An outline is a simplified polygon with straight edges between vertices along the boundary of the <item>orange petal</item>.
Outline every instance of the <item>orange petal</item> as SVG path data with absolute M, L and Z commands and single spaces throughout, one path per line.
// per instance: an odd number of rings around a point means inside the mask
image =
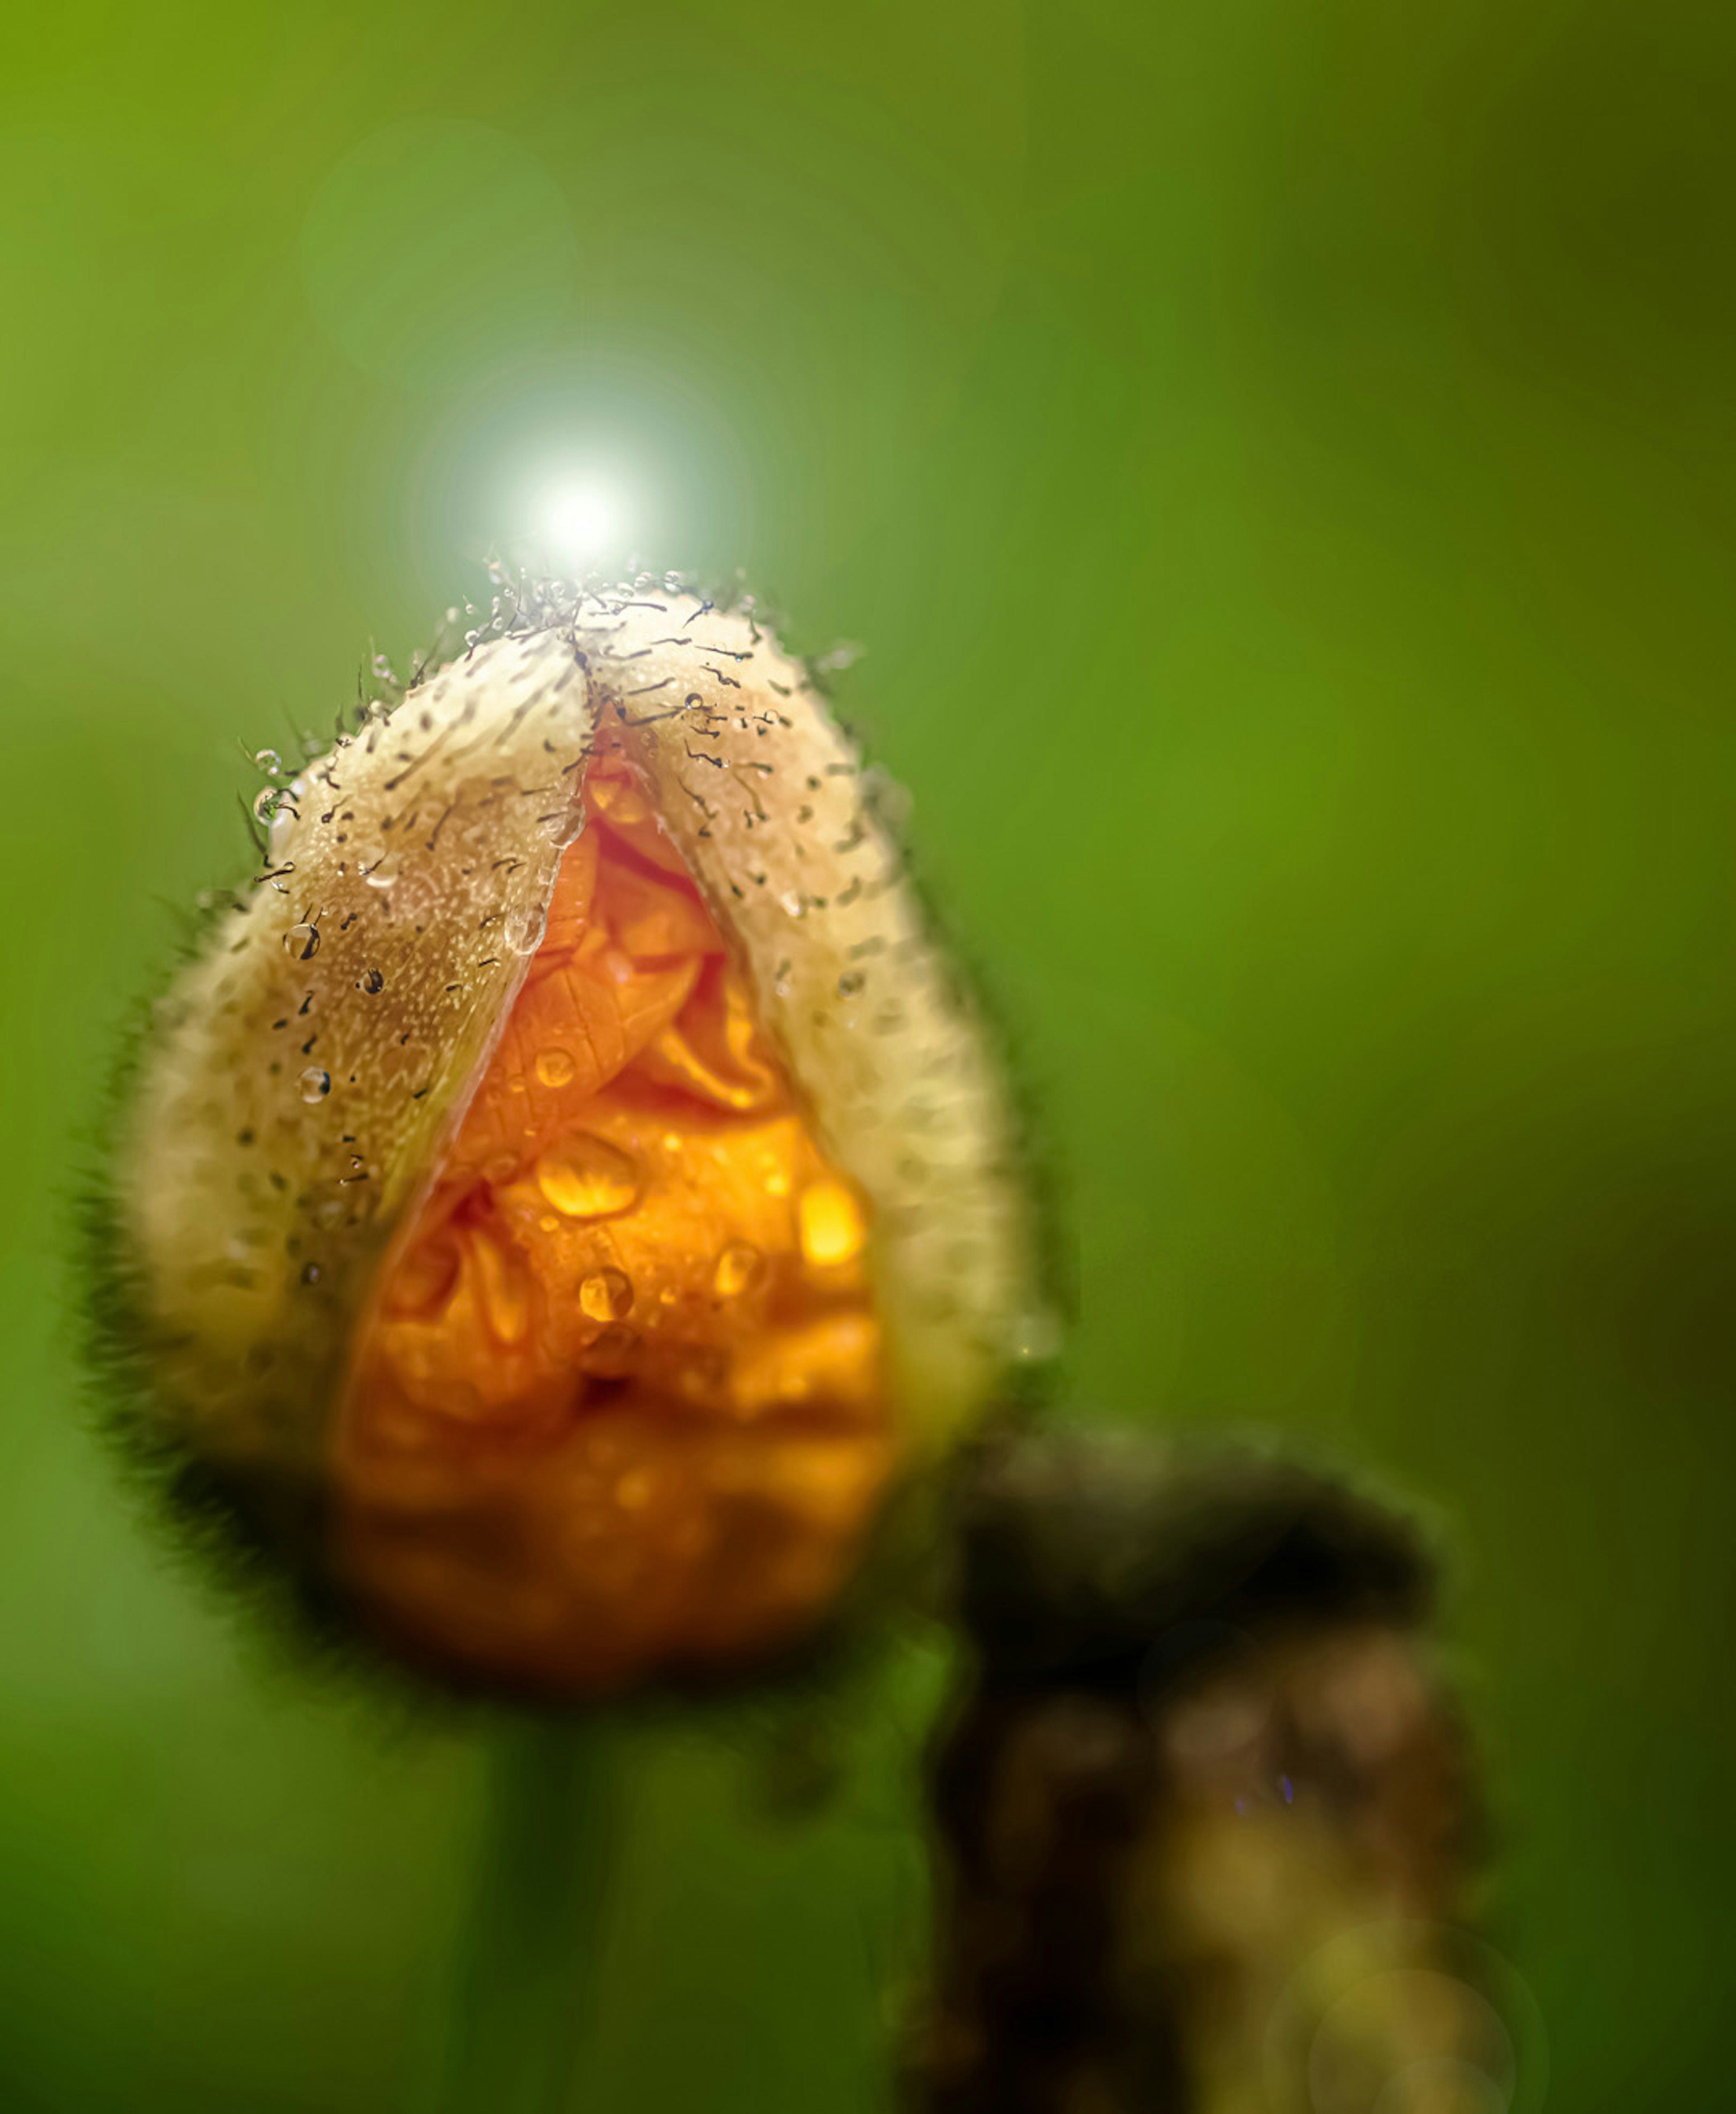
M 813 1252 L 811 1199 L 826 1196 L 859 1228 L 861 1206 L 810 1137 L 713 922 L 685 876 L 647 869 L 619 830 L 590 830 L 566 854 L 545 937 L 437 1179 L 389 1256 L 360 1338 L 337 1445 L 342 1559 L 353 1585 L 403 1648 L 550 1689 L 597 1692 L 668 1668 L 697 1668 L 763 1654 L 816 1622 L 851 1565 L 895 1458 L 877 1318 L 861 1271 Z M 640 794 L 617 766 L 596 762 L 607 811 L 633 819 Z

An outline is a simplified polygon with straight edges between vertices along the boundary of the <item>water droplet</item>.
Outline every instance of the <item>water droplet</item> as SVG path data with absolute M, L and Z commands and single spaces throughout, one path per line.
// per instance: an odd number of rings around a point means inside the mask
M 546 931 L 547 913 L 546 903 L 534 901 L 510 912 L 503 921 L 502 933 L 506 945 L 519 954 L 533 954 L 540 945 Z
M 376 868 L 365 875 L 364 878 L 367 885 L 373 888 L 383 891 L 393 887 L 396 876 L 382 872 Z
M 806 906 L 804 897 L 795 891 L 787 891 L 779 897 L 780 906 L 788 916 L 793 918 L 799 918 L 804 916 Z
M 547 840 L 558 849 L 565 850 L 581 835 L 587 819 L 586 811 L 581 800 L 575 800 L 570 808 L 553 814 L 543 823 L 543 832 Z
M 812 1266 L 831 1267 L 847 1263 L 858 1256 L 866 1241 L 866 1226 L 861 1208 L 854 1193 L 841 1182 L 828 1177 L 809 1185 L 803 1192 L 798 1205 L 800 1242 L 804 1258 Z
M 257 794 L 252 803 L 252 811 L 256 820 L 264 822 L 272 821 L 286 797 L 284 789 L 273 785 L 267 785 Z
M 639 1189 L 639 1174 L 634 1160 L 606 1140 L 579 1131 L 547 1150 L 537 1162 L 538 1183 L 549 1204 L 568 1218 L 595 1218 L 624 1212 L 636 1201 Z
M 281 757 L 277 752 L 268 748 L 263 748 L 255 753 L 253 759 L 255 766 L 268 776 L 276 777 L 280 774 L 282 767 Z
M 627 1275 L 618 1269 L 607 1268 L 587 1276 L 580 1284 L 579 1297 L 581 1309 L 589 1318 L 602 1321 L 619 1321 L 630 1311 L 634 1300 L 634 1288 Z
M 534 1069 L 538 1081 L 545 1086 L 558 1088 L 570 1082 L 576 1068 L 574 1059 L 567 1051 L 558 1047 L 551 1047 L 540 1051 L 535 1059 Z
M 604 1329 L 584 1355 L 584 1369 L 601 1377 L 616 1377 L 625 1371 L 639 1342 L 632 1329 L 616 1324 Z
M 329 1073 L 322 1068 L 311 1065 L 299 1074 L 299 1086 L 302 1100 L 308 1104 L 317 1104 L 329 1094 L 332 1082 Z
M 300 1274 L 300 1280 L 303 1284 L 310 1286 L 318 1282 L 321 1274 L 318 1264 L 310 1261 L 304 1265 Z
M 292 927 L 283 935 L 283 945 L 286 950 L 293 959 L 302 961 L 311 960 L 318 952 L 321 943 L 321 937 L 317 925 L 305 921 Z
M 365 971 L 359 982 L 359 987 L 369 995 L 376 995 L 383 988 L 384 980 L 382 972 L 378 968 L 370 968 Z
M 485 1181 L 497 1186 L 511 1181 L 518 1171 L 519 1161 L 516 1155 L 510 1152 L 503 1152 L 491 1156 L 483 1165 L 482 1171 Z
M 714 1291 L 721 1300 L 735 1298 L 755 1287 L 763 1279 L 766 1261 L 760 1251 L 747 1242 L 736 1241 L 728 1243 L 718 1256 L 713 1277 Z

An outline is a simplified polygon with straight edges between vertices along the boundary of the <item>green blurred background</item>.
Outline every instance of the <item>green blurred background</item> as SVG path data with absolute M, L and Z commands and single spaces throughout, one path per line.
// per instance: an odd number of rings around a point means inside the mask
M 6 1471 L 0 1489 L 0 2103 L 9 2110 L 432 2107 L 480 1816 L 485 1758 L 463 1729 L 401 1732 L 271 1668 L 140 1531 L 82 1422 L 64 1229 L 118 1022 L 163 962 L 176 905 L 240 869 L 239 752 L 330 721 L 371 641 L 402 657 L 495 547 L 524 555 L 561 489 L 611 494 L 619 535 L 656 565 L 749 573 L 808 650 L 863 640 L 843 707 L 911 792 L 925 868 L 1005 1011 L 1059 1174 L 1078 1304 L 1067 1388 L 1078 1412 L 1260 1425 L 1322 1444 L 1438 1506 L 1457 1558 L 1451 1626 L 1492 1774 L 1502 1848 L 1490 1927 L 1539 1999 L 1560 2108 L 1715 2106 L 1725 2091 L 1736 1715 L 1725 1665 L 1733 1430 L 1721 1372 L 1736 1165 L 1729 1087 L 1732 15 L 1702 5 L 1347 0 L 774 4 L 90 7 L 76 0 L 13 18 L 0 56 L 0 693 Z M 580 2103 L 616 2113 L 837 2114 L 886 2104 L 878 2046 L 922 1904 L 905 1762 L 934 1668 L 914 1654 L 868 1714 L 841 1798 L 818 1819 L 771 1827 L 756 1806 L 756 1762 L 699 1736 L 636 1735 L 616 1928 Z

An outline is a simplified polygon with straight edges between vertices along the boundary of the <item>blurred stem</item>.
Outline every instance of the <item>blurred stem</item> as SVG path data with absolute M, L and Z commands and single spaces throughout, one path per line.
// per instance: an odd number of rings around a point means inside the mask
M 471 1910 L 462 1942 L 442 2114 L 563 2114 L 572 2105 L 579 2066 L 597 2020 L 598 1988 L 609 1927 L 625 1760 L 621 1729 L 598 1720 L 517 1718 L 502 1723 L 490 1734 L 486 1805 Z

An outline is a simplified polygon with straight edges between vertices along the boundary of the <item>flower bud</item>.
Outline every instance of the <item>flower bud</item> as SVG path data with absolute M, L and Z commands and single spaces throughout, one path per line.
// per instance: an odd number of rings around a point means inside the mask
M 860 762 L 804 674 L 752 621 L 682 593 L 537 588 L 488 635 L 293 778 L 270 817 L 270 858 L 250 892 L 214 922 L 163 1002 L 122 1135 L 116 1183 L 122 1281 L 158 1431 L 216 1477 L 250 1521 L 398 1654 L 446 1677 L 576 1697 L 760 1663 L 817 1629 L 854 1573 L 891 1490 L 936 1457 L 987 1401 L 1033 1325 L 1033 1242 L 1005 1096 L 981 1023 L 936 944 Z
M 1474 1898 L 1482 1828 L 1475 1752 L 1431 1634 L 1436 1563 L 1413 1520 L 1363 1489 L 1257 1448 L 1178 1448 L 1133 1428 L 998 1433 L 954 1482 L 955 1611 L 964 1646 L 931 1765 L 937 1920 L 932 1984 L 909 2044 L 906 2105 L 925 2114 L 1078 2114 L 1078 2110 L 1469 2108 L 1513 2103 L 1516 2053 L 1533 2084 L 1509 1975 L 1463 1925 Z

